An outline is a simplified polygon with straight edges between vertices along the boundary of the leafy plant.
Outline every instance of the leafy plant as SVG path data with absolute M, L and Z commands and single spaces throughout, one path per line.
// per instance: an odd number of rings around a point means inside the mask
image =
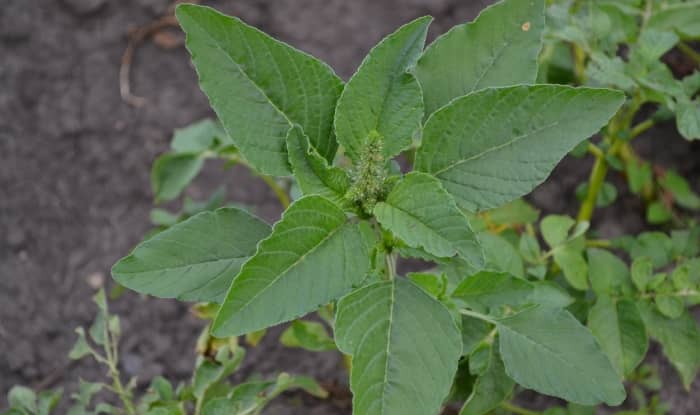
M 110 382 L 81 382 L 69 414 L 259 414 L 270 400 L 289 388 L 301 388 L 320 398 L 328 394 L 310 378 L 279 374 L 275 380 L 251 380 L 234 386 L 226 379 L 237 370 L 245 354 L 237 335 L 255 347 L 270 326 L 291 321 L 279 339 L 283 345 L 317 351 L 340 350 L 349 364 L 354 414 L 436 414 L 444 407 L 461 404 L 460 414 L 589 415 L 597 404 L 618 405 L 630 396 L 620 415 L 666 414 L 670 409 L 655 393 L 662 387 L 654 368 L 643 363 L 651 339 L 658 342 L 688 389 L 700 368 L 700 330 L 688 308 L 700 304 L 700 228 L 694 215 L 700 208 L 700 197 L 678 172 L 650 164 L 635 152 L 630 142 L 660 122 L 674 118 L 680 134 L 689 140 L 700 138 L 699 72 L 678 78 L 661 58 L 674 48 L 699 65 L 700 56 L 687 42 L 700 37 L 700 4 L 690 1 L 609 1 L 551 0 L 538 0 L 505 0 L 484 10 L 474 22 L 458 25 L 423 49 L 431 18 L 419 18 L 399 28 L 374 47 L 349 81 L 344 84 L 326 64 L 243 23 L 206 7 L 183 5 L 176 11 L 204 91 L 219 119 L 206 119 L 175 132 L 169 152 L 156 159 L 151 175 L 156 203 L 177 199 L 210 158 L 246 166 L 270 187 L 286 211 L 272 227 L 241 206 L 226 205 L 222 189 L 202 203 L 185 197 L 181 213 L 154 208 L 150 217 L 157 228 L 111 271 L 117 283 L 145 294 L 197 302 L 194 313 L 209 321 L 197 343 L 198 356 L 191 382 L 177 386 L 158 376 L 143 395 L 137 392 L 135 378 L 124 384 L 119 369 L 120 320 L 108 312 L 104 291 L 97 293 L 98 316 L 87 331 L 80 327 L 70 359 L 93 358 L 106 367 Z M 575 190 L 582 203 L 577 218 L 541 214 L 521 198 L 543 181 L 567 153 L 596 158 L 589 179 Z M 610 170 L 622 173 L 631 192 L 644 198 L 647 222 L 662 229 L 603 240 L 588 226 L 596 208 L 612 205 L 620 192 L 607 178 Z M 7 415 L 46 415 L 60 403 L 61 389 L 38 392 L 18 385 L 9 392 Z M 512 401 L 523 388 L 568 400 L 566 407 L 554 406 L 542 412 L 522 408 Z M 397 271 L 398 258 L 419 258 L 433 267 L 401 276 Z M 316 311 L 322 322 L 297 319 Z M 599 131 L 603 138 L 596 144 L 587 140 Z
M 196 302 L 212 319 L 211 334 L 225 342 L 244 334 L 254 344 L 269 326 L 292 321 L 280 339 L 284 345 L 318 351 L 338 349 L 351 359 L 350 383 L 354 414 L 434 414 L 453 402 L 463 402 L 460 415 L 477 415 L 497 411 L 531 415 L 537 413 L 510 402 L 522 387 L 570 401 L 567 407 L 553 407 L 542 414 L 592 414 L 596 404 L 619 405 L 626 399 L 625 379 L 638 407 L 619 414 L 663 414 L 668 408 L 652 395 L 658 388 L 648 367 L 641 365 L 651 339 L 657 340 L 688 388 L 700 367 L 700 330 L 687 308 L 700 302 L 700 229 L 690 214 L 700 206 L 691 185 L 679 174 L 652 166 L 635 153 L 629 142 L 662 120 L 675 117 L 681 135 L 695 139 L 697 74 L 678 81 L 659 58 L 675 45 L 692 55 L 682 39 L 695 38 L 695 3 L 638 1 L 611 2 L 549 1 L 545 27 L 545 0 L 505 0 L 485 9 L 475 21 L 456 26 L 424 49 L 430 18 L 422 17 L 402 26 L 375 46 L 345 85 L 328 66 L 236 19 L 202 6 L 182 5 L 176 9 L 201 85 L 221 123 L 206 120 L 176 133 L 171 151 L 154 163 L 153 185 L 157 200 L 175 199 L 210 156 L 246 165 L 272 188 L 286 211 L 272 227 L 241 208 L 217 204 L 159 221 L 165 229 L 140 244 L 111 270 L 115 281 L 141 293 Z M 589 151 L 596 159 L 589 180 L 577 189 L 582 202 L 578 217 L 541 214 L 521 199 L 545 179 L 568 152 L 580 156 Z M 606 178 L 609 170 L 623 172 L 632 191 L 646 199 L 649 222 L 674 224 L 675 230 L 599 240 L 588 226 L 596 207 L 614 204 L 618 191 Z M 433 264 L 426 272 L 398 275 L 398 258 L 418 258 Z M 653 117 L 638 122 L 642 106 L 658 105 Z M 325 324 L 296 319 L 317 310 Z M 586 140 L 600 131 L 603 138 L 597 145 Z M 629 48 L 624 58 L 617 55 L 621 44 Z
M 230 384 L 227 379 L 238 369 L 245 355 L 245 349 L 237 344 L 234 338 L 219 342 L 205 341 L 198 355 L 191 382 L 187 384 L 181 384 L 176 388 L 167 380 L 159 376 L 152 379 L 149 388 L 136 399 L 136 379 L 132 378 L 124 385 L 119 369 L 119 340 L 121 333 L 119 317 L 108 312 L 106 295 L 102 289 L 93 298 L 98 307 L 98 314 L 87 332 L 81 327 L 76 330 L 78 338 L 69 355 L 70 359 L 79 360 L 90 356 L 107 368 L 110 383 L 80 380 L 78 391 L 71 395 L 74 402 L 67 413 L 72 415 L 124 414 L 163 415 L 184 415 L 189 413 L 205 415 L 227 414 L 234 415 L 258 415 L 271 400 L 290 389 L 302 389 L 315 396 L 322 398 L 328 395 L 312 378 L 281 373 L 273 380 L 254 379 L 235 385 Z M 27 387 L 15 386 L 8 394 L 9 408 L 3 415 L 50 415 L 61 401 L 62 389 L 43 391 L 37 394 Z M 111 400 L 95 397 L 102 392 L 110 392 L 117 397 L 121 405 L 112 405 Z

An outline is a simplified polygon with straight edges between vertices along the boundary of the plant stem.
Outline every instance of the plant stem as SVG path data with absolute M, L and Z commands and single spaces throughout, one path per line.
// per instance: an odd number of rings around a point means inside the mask
M 465 309 L 460 309 L 459 312 L 464 315 L 488 322 L 496 325 L 496 321 L 492 318 L 488 316 L 471 310 Z
M 388 253 L 385 256 L 388 280 L 393 280 L 396 274 L 396 258 L 394 254 Z
M 681 41 L 678 45 L 679 50 L 684 53 L 687 57 L 694 61 L 696 65 L 700 65 L 700 53 L 695 50 L 689 45 L 685 42 Z
M 290 200 L 287 194 L 277 182 L 273 177 L 265 175 L 259 175 L 262 179 L 273 191 L 277 197 L 284 209 L 288 208 L 290 204 Z
M 596 159 L 590 175 L 588 191 L 579 211 L 577 218 L 578 222 L 590 221 L 593 213 L 595 209 L 599 192 L 603 185 L 607 172 L 607 162 L 604 156 L 596 156 Z
M 655 125 L 655 121 L 652 119 L 648 119 L 633 127 L 630 133 L 630 140 L 634 138 L 643 133 Z
M 514 404 L 510 402 L 501 402 L 500 407 L 508 411 L 518 415 L 540 415 L 540 412 L 532 411 L 521 407 Z
M 600 239 L 596 239 L 592 240 L 586 240 L 586 246 L 591 247 L 605 248 L 609 248 L 612 246 L 612 242 L 608 240 Z
M 124 406 L 126 413 L 130 415 L 134 415 L 136 414 L 134 406 L 131 400 L 131 396 L 124 387 L 121 381 L 118 367 L 118 339 L 111 334 L 109 328 L 109 315 L 107 310 L 105 310 L 104 337 L 105 335 L 104 349 L 110 376 L 112 379 L 114 392 L 118 395 Z

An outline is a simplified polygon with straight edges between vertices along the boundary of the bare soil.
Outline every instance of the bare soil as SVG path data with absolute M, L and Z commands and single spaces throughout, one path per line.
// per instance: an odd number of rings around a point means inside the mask
M 44 388 L 62 385 L 70 392 L 75 389 L 79 378 L 98 380 L 104 371 L 90 362 L 69 363 L 66 356 L 75 338 L 73 328 L 90 323 L 95 310 L 91 300 L 95 284 L 108 283 L 110 266 L 133 247 L 150 227 L 148 216 L 153 203 L 149 182 L 150 164 L 159 153 L 166 151 L 172 130 L 212 114 L 200 89 L 177 30 L 168 31 L 157 43 L 150 39 L 137 48 L 131 68 L 131 90 L 148 101 L 138 109 L 120 99 L 119 68 L 129 29 L 147 24 L 166 14 L 171 0 L 4 0 L 0 8 L 0 409 L 6 406 L 5 394 L 14 383 Z M 489 1 L 427 0 L 220 0 L 206 3 L 242 19 L 328 62 L 346 79 L 374 43 L 401 23 L 428 13 L 436 18 L 430 33 L 434 37 L 454 24 L 472 19 Z M 176 381 L 185 381 L 191 373 L 195 340 L 203 324 L 191 315 L 186 304 L 127 293 L 112 303 L 113 311 L 122 317 L 124 336 L 121 346 L 123 374 L 145 380 L 159 374 Z M 251 350 L 239 377 L 260 373 L 267 376 L 280 370 L 309 375 L 342 390 L 347 381 L 337 354 L 315 354 L 283 348 L 276 341 L 277 328 L 257 348 Z M 211 163 L 188 193 L 202 199 L 223 184 L 230 200 L 252 205 L 263 218 L 273 222 L 281 211 L 272 193 L 257 179 L 238 169 L 224 172 L 221 165 Z M 697 184 L 700 173 L 700 147 L 681 140 L 672 126 L 653 129 L 638 145 L 643 155 L 658 163 L 678 169 Z M 554 178 L 538 189 L 530 199 L 545 212 L 575 212 L 574 188 L 587 174 L 590 161 L 568 159 L 555 171 Z M 639 202 L 624 196 L 621 204 L 599 211 L 594 225 L 607 237 L 645 229 Z M 271 414 L 350 414 L 348 398 L 340 393 L 327 402 L 296 394 L 284 395 L 265 412 Z M 673 415 L 693 415 L 700 412 L 700 381 L 687 393 L 656 348 L 650 359 L 659 363 L 666 386 L 661 396 L 673 404 Z

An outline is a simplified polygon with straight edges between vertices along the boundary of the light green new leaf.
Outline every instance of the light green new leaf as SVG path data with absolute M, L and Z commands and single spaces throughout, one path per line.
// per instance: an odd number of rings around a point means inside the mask
M 311 146 L 308 139 L 299 127 L 295 126 L 290 132 L 287 138 L 287 149 L 292 170 L 299 186 L 305 195 L 317 194 L 323 196 L 341 206 L 347 203 L 345 196 L 351 184 L 350 179 L 345 171 L 337 167 L 329 166 L 328 162 Z
M 360 153 L 370 133 L 376 131 L 383 139 L 383 153 L 386 159 L 394 156 L 411 144 L 414 132 L 418 129 L 423 118 L 423 105 L 421 88 L 414 76 L 407 72 L 415 63 L 423 49 L 428 27 L 432 18 L 422 17 L 403 26 L 380 42 L 370 52 L 346 86 L 338 102 L 335 117 L 335 129 L 338 140 L 344 147 L 347 155 L 354 161 L 358 161 Z
M 221 147 L 234 144 L 233 142 L 223 129 L 218 121 L 207 118 L 196 122 L 183 128 L 175 130 L 171 143 L 171 147 L 174 152 L 183 153 L 191 152 L 196 153 L 202 152 L 208 150 L 213 147 Z
M 306 196 L 294 202 L 285 212 L 281 220 L 275 224 L 271 235 L 259 243 L 257 251 L 243 266 L 234 280 L 218 314 L 213 322 L 212 331 L 218 337 L 236 336 L 267 327 L 299 317 L 346 294 L 364 278 L 369 269 L 369 247 L 357 224 L 349 222 L 344 212 L 336 205 L 321 196 Z
M 422 144 L 417 153 L 416 169 L 435 175 L 463 208 L 471 210 L 484 210 L 504 204 L 529 192 L 546 178 L 557 163 L 581 141 L 596 133 L 615 113 L 624 100 L 624 95 L 618 91 L 603 89 L 578 88 L 556 85 L 533 85 L 482 90 L 457 99 L 435 113 L 428 119 L 423 132 Z
M 494 409 L 511 395 L 514 385 L 514 381 L 506 375 L 505 368 L 498 352 L 497 343 L 489 348 L 489 358 L 485 372 L 479 376 L 473 386 L 472 391 L 459 413 L 459 415 L 481 415 L 486 414 Z
M 151 185 L 156 201 L 156 202 L 169 201 L 178 197 L 183 190 L 187 187 L 200 171 L 204 163 L 204 159 L 199 154 L 193 153 L 166 153 L 156 159 L 153 165 L 151 173 Z
M 562 244 L 569 239 L 569 232 L 574 225 L 576 225 L 576 221 L 570 217 L 562 215 L 547 215 L 541 222 L 540 226 L 543 238 L 547 243 L 552 248 Z
M 294 122 L 301 125 L 313 145 L 325 159 L 332 161 L 337 148 L 333 135 L 332 126 L 335 104 L 342 89 L 342 82 L 329 67 L 316 59 L 275 39 L 234 17 L 225 16 L 208 7 L 181 4 L 176 11 L 177 18 L 187 36 L 187 46 L 200 79 L 200 85 L 229 135 L 249 163 L 261 173 L 276 175 L 288 175 L 290 171 L 285 149 L 286 137 Z
M 505 273 L 482 271 L 467 278 L 459 284 L 452 294 L 452 297 L 460 299 L 469 307 L 481 312 L 486 312 L 490 309 L 505 305 L 513 307 L 517 307 L 528 304 L 537 304 L 552 307 L 566 307 L 573 301 L 564 291 L 556 289 L 547 283 L 534 283 Z
M 603 353 L 588 329 L 583 326 L 566 310 L 542 307 L 533 307 L 515 315 L 496 321 L 500 338 L 500 350 L 508 375 L 518 383 L 526 388 L 584 405 L 592 405 L 604 402 L 609 405 L 619 405 L 625 398 L 625 389 L 607 356 Z
M 415 73 L 423 89 L 427 116 L 457 97 L 488 87 L 498 87 L 535 82 L 538 70 L 537 59 L 541 46 L 541 37 L 545 26 L 544 9 L 544 0 L 505 0 L 487 8 L 472 22 L 456 26 L 433 42 L 426 50 L 416 65 Z
M 649 334 L 663 346 L 663 352 L 679 373 L 685 388 L 689 390 L 700 366 L 700 332 L 697 321 L 686 311 L 679 318 L 673 319 L 668 318 L 659 313 L 650 303 L 638 301 L 637 305 Z
M 338 304 L 335 332 L 337 346 L 344 352 L 352 355 L 351 388 L 353 392 L 353 415 L 425 415 L 438 413 L 445 398 L 449 392 L 462 350 L 462 341 L 454 320 L 446 308 L 408 280 L 397 279 L 366 286 L 344 297 Z
M 428 253 L 441 257 L 451 257 L 457 254 L 478 269 L 484 265 L 484 255 L 478 240 L 467 219 L 459 209 L 450 195 L 444 189 L 439 181 L 430 175 L 418 172 L 413 172 L 406 175 L 391 191 L 384 202 L 378 203 L 374 210 L 375 216 L 381 225 L 392 232 L 409 246 L 423 249 Z
M 270 234 L 270 227 L 261 220 L 240 209 L 234 208 L 222 208 L 215 211 L 205 211 L 173 226 L 138 245 L 130 255 L 122 259 L 113 266 L 112 275 L 118 283 L 138 292 L 164 298 L 176 298 L 187 301 L 209 301 L 220 302 L 244 262 L 255 253 L 257 243 Z
M 626 299 L 616 302 L 607 296 L 600 296 L 595 304 L 590 310 L 588 317 L 588 326 L 603 350 L 611 361 L 621 379 L 635 370 L 646 354 L 649 344 L 645 327 L 635 303 Z

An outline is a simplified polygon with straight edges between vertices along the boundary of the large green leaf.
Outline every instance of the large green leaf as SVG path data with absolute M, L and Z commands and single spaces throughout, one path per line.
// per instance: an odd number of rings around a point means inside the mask
M 339 141 L 344 147 L 348 156 L 357 162 L 361 151 L 371 131 L 376 131 L 383 139 L 383 154 L 387 158 L 397 154 L 411 144 L 413 134 L 420 126 L 423 116 L 423 105 L 421 88 L 414 76 L 407 72 L 415 63 L 423 49 L 428 27 L 432 18 L 422 17 L 403 26 L 380 42 L 370 52 L 346 86 L 339 100 L 335 116 L 335 130 Z
M 595 304 L 590 310 L 588 318 L 588 325 L 604 351 L 610 359 L 621 379 L 632 372 L 642 360 L 647 352 L 648 342 L 645 326 L 634 302 L 624 299 L 616 302 L 607 296 L 600 296 Z
M 350 179 L 345 171 L 337 167 L 329 166 L 328 162 L 311 146 L 308 139 L 299 127 L 295 126 L 287 138 L 287 147 L 290 163 L 297 182 L 305 195 L 315 194 L 323 196 L 341 206 L 346 205 L 345 195 L 350 187 Z
M 293 123 L 301 125 L 313 145 L 325 159 L 331 162 L 338 146 L 333 137 L 332 126 L 335 104 L 342 90 L 342 82 L 329 67 L 311 56 L 274 39 L 234 17 L 225 16 L 208 7 L 192 5 L 180 5 L 175 13 L 187 37 L 187 46 L 200 79 L 200 85 L 226 130 L 248 162 L 260 172 L 275 175 L 286 175 L 290 172 L 285 149 L 286 137 Z
M 473 386 L 472 391 L 459 413 L 459 415 L 481 415 L 489 413 L 510 396 L 514 386 L 514 382 L 507 375 L 496 344 L 489 347 L 489 360 L 485 371 L 477 379 Z
M 541 36 L 545 25 L 544 8 L 544 0 L 505 0 L 487 8 L 472 22 L 456 26 L 433 42 L 425 51 L 416 66 L 415 73 L 423 89 L 426 112 L 429 115 L 455 98 L 488 87 L 496 87 L 535 82 L 538 70 L 537 59 L 541 46 Z
M 369 248 L 357 224 L 350 222 L 340 207 L 320 196 L 306 196 L 293 203 L 285 212 L 281 220 L 275 224 L 271 235 L 260 243 L 254 256 L 244 264 L 234 281 L 212 326 L 213 333 L 220 337 L 244 334 L 299 317 L 346 294 L 364 278 L 369 268 Z
M 396 280 L 376 283 L 359 289 L 340 300 L 336 319 L 335 336 L 339 349 L 352 356 L 351 388 L 353 392 L 353 415 L 425 415 L 438 413 L 445 398 L 449 392 L 462 350 L 462 341 L 454 320 L 446 308 L 407 279 Z
M 500 350 L 508 375 L 522 386 L 546 394 L 584 405 L 593 405 L 603 402 L 610 405 L 619 405 L 625 398 L 625 390 L 612 365 L 589 331 L 576 320 L 568 311 L 544 307 L 533 307 L 522 312 L 496 321 L 500 338 Z
M 548 283 L 535 283 L 515 277 L 507 273 L 486 271 L 482 271 L 467 278 L 459 284 L 452 294 L 452 296 L 462 301 L 469 307 L 481 312 L 487 312 L 491 309 L 503 306 L 517 307 L 529 304 L 537 304 L 552 307 L 566 307 L 573 301 L 565 292 Z
M 637 305 L 649 334 L 663 346 L 663 352 L 679 373 L 685 388 L 689 389 L 700 367 L 700 330 L 697 323 L 690 313 L 686 311 L 678 318 L 672 320 L 658 312 L 653 305 L 647 302 L 638 302 Z
M 426 252 L 441 257 L 451 257 L 457 254 L 476 268 L 483 266 L 484 256 L 478 240 L 467 219 L 457 206 L 452 198 L 443 188 L 440 182 L 431 176 L 417 171 L 406 175 L 390 192 L 385 201 L 377 204 L 374 210 L 375 216 L 381 225 L 391 231 L 411 247 L 423 248 Z
M 578 88 L 556 85 L 534 85 L 487 89 L 456 99 L 432 115 L 425 125 L 422 144 L 417 153 L 416 169 L 435 175 L 463 208 L 481 210 L 499 206 L 529 192 L 546 178 L 557 163 L 582 140 L 591 136 L 610 119 L 625 100 L 621 92 L 604 89 Z
M 220 302 L 243 263 L 254 254 L 258 242 L 269 235 L 270 227 L 261 220 L 240 209 L 232 208 L 222 208 L 215 211 L 202 212 L 159 233 L 137 246 L 130 255 L 117 262 L 112 269 L 112 274 L 115 280 L 125 286 L 141 293 L 168 298 L 173 297 L 188 301 L 213 301 Z

